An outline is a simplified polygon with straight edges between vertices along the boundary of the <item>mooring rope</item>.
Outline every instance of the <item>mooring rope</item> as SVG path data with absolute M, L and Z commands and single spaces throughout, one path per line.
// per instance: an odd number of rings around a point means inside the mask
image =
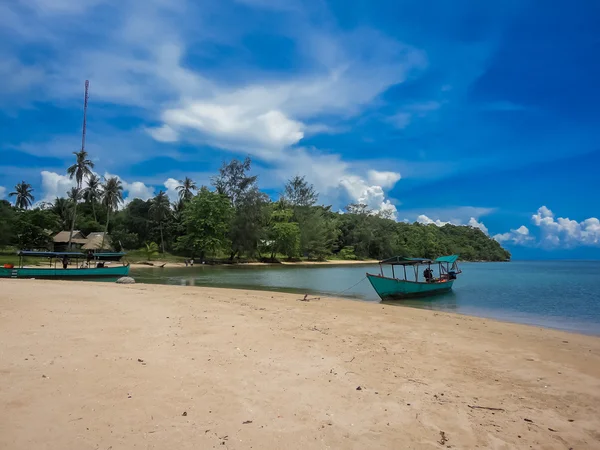
M 331 295 L 340 295 L 352 289 L 358 285 L 366 279 L 367 278 L 366 276 L 364 277 L 356 283 L 350 287 L 342 291 L 338 292 L 337 292 Z

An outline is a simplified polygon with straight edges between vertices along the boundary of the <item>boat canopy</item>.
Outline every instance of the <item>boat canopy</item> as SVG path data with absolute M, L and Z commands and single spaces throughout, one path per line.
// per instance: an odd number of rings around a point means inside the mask
M 419 258 L 409 257 L 397 256 L 381 261 L 380 260 L 380 264 L 399 265 L 405 266 L 410 265 L 434 264 L 437 263 L 448 263 L 452 264 L 457 261 L 459 255 L 450 255 L 448 256 L 441 256 L 434 260 L 426 258 Z
M 65 256 L 70 257 L 76 257 L 85 258 L 85 254 L 78 252 L 57 252 L 35 251 L 19 251 L 17 256 L 30 257 L 39 257 L 56 258 L 60 258 Z
M 381 264 L 398 265 L 410 265 L 429 264 L 435 261 L 425 258 L 415 258 L 399 256 L 396 256 L 379 262 Z
M 448 263 L 452 264 L 456 262 L 458 260 L 459 256 L 460 255 L 450 255 L 448 256 L 444 256 L 438 257 L 435 261 L 435 262 Z

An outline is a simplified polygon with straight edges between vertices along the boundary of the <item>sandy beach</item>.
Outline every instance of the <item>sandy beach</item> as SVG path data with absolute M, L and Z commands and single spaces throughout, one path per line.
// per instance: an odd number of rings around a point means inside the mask
M 327 298 L 304 302 L 299 295 L 251 291 L 154 285 L 25 280 L 0 280 L 0 449 L 222 449 L 486 449 L 600 449 L 600 338 L 445 313 Z

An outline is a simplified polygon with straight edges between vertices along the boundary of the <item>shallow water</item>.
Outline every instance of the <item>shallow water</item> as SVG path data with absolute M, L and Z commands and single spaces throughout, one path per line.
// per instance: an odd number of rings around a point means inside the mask
M 463 272 L 455 283 L 453 292 L 428 299 L 393 302 L 399 306 L 407 306 L 466 314 L 590 334 L 600 335 L 600 261 L 517 261 L 508 263 L 461 263 Z M 341 266 L 198 266 L 183 268 L 154 268 L 132 269 L 131 274 L 138 282 L 159 284 L 205 286 L 269 290 L 339 296 L 366 301 L 380 301 L 365 277 L 365 272 L 379 273 L 379 265 L 345 265 Z

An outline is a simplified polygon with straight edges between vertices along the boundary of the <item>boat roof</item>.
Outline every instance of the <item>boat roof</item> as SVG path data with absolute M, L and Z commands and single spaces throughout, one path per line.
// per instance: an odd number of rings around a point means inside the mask
M 38 251 L 19 251 L 17 256 L 36 257 L 61 258 L 65 256 L 70 257 L 74 257 L 83 258 L 87 257 L 87 253 L 77 252 L 60 252 Z M 114 257 L 118 256 L 122 257 L 126 254 L 123 252 L 98 252 L 93 254 L 93 256 L 98 257 Z
M 67 256 L 70 257 L 85 257 L 85 254 L 78 252 L 58 252 L 36 251 L 19 251 L 18 254 L 19 256 L 36 257 L 44 257 L 55 258 Z
M 434 260 L 426 258 L 420 258 L 399 256 L 395 256 L 379 262 L 380 264 L 401 265 L 419 265 L 423 264 L 446 263 L 454 263 L 458 259 L 459 255 L 449 255 L 447 256 L 441 256 Z
M 458 254 L 454 255 L 451 255 L 438 257 L 435 261 L 437 262 L 452 263 L 456 262 L 458 260 L 459 256 Z

